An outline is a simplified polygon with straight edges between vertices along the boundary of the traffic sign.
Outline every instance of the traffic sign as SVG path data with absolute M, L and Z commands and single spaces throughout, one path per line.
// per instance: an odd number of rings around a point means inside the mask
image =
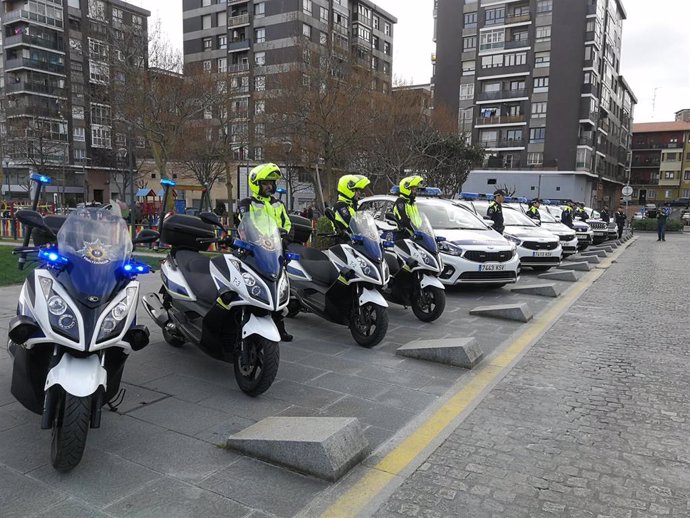
M 625 196 L 631 196 L 633 193 L 633 188 L 629 185 L 625 185 L 622 189 L 622 194 Z

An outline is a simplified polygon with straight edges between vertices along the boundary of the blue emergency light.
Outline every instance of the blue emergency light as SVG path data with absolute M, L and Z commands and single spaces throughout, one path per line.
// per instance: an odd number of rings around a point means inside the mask
M 51 178 L 47 176 L 36 173 L 31 173 L 30 176 L 30 180 L 35 181 L 38 183 L 44 184 L 48 184 L 52 182 Z
M 176 186 L 176 182 L 173 180 L 163 178 L 165 179 L 161 179 L 160 184 L 166 186 L 174 187 Z
M 38 255 L 39 259 L 45 261 L 49 267 L 53 267 L 58 268 L 66 266 L 70 262 L 68 258 L 60 255 L 57 250 L 52 248 L 48 248 L 39 251 Z
M 150 273 L 151 270 L 149 265 L 145 263 L 141 263 L 136 261 L 131 260 L 126 263 L 122 266 L 122 270 L 125 275 L 133 277 L 134 276 L 147 273 Z

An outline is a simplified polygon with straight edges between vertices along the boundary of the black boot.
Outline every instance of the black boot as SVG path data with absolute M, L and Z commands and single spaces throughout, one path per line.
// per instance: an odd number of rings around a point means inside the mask
M 293 339 L 293 335 L 289 334 L 286 330 L 283 316 L 281 314 L 277 314 L 273 313 L 273 319 L 280 334 L 280 340 L 284 342 L 291 342 Z

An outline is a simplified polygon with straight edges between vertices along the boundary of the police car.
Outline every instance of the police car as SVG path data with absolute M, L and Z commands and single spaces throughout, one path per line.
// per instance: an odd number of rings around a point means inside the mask
M 427 187 L 424 193 L 418 195 L 416 203 L 421 213 L 426 215 L 437 236 L 445 238 L 439 245 L 440 254 L 444 264 L 444 268 L 438 279 L 445 285 L 468 284 L 484 284 L 496 287 L 517 282 L 520 272 L 520 264 L 515 245 L 493 230 L 471 211 L 466 208 L 456 206 L 452 201 L 427 196 L 441 192 Z M 385 195 L 377 195 L 363 199 L 359 203 L 359 210 L 367 210 L 373 213 L 381 230 L 385 232 L 395 230 L 395 225 L 392 221 L 392 209 L 397 196 Z
M 618 228 L 614 218 L 610 218 L 608 223 L 603 220 L 599 212 L 589 207 L 584 208 L 588 216 L 588 224 L 600 234 L 599 230 L 605 230 L 605 236 L 604 240 L 608 239 L 609 240 L 618 238 Z
M 582 251 L 594 243 L 594 233 L 589 224 L 585 223 L 578 219 L 573 219 L 573 230 L 575 230 L 578 241 L 578 250 Z M 561 222 L 561 217 L 562 209 L 560 205 L 554 204 L 549 200 L 544 200 L 541 208 L 546 210 L 557 222 Z
M 578 252 L 578 238 L 574 230 L 559 222 L 541 206 L 538 210 L 541 219 L 540 227 L 550 232 L 559 238 L 562 249 L 563 259 Z M 519 199 L 506 198 L 504 205 L 515 209 L 527 214 L 527 198 L 517 198 Z
M 503 206 L 504 228 L 503 237 L 515 243 L 520 261 L 521 266 L 528 266 L 537 271 L 544 271 L 560 265 L 563 251 L 559 238 L 550 232 L 541 228 L 521 212 L 510 207 Z M 460 199 L 452 201 L 457 204 L 473 209 L 477 215 L 485 215 L 493 195 L 481 195 L 474 193 L 460 193 Z

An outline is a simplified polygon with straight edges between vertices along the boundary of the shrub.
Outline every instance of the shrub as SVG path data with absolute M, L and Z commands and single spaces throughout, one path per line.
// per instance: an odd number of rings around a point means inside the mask
M 334 227 L 330 220 L 325 216 L 321 216 L 317 221 L 317 225 L 316 234 L 312 240 L 314 247 L 320 250 L 324 250 L 329 248 L 335 244 L 334 239 L 327 237 L 319 236 L 319 234 L 326 233 L 330 233 L 334 232 Z
M 657 231 L 657 219 L 643 219 L 641 220 L 633 220 L 633 229 L 640 231 Z M 668 220 L 666 228 L 667 231 L 682 231 L 683 227 L 683 223 L 679 220 L 672 219 L 674 220 Z

